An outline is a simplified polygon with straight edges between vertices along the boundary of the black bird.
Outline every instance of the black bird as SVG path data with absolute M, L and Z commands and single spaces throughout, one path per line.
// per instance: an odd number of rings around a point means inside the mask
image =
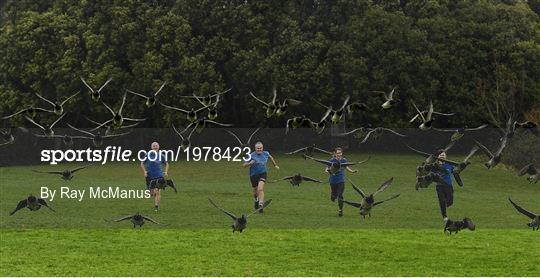
M 168 179 L 160 178 L 162 179 L 157 179 L 151 180 L 150 184 L 150 188 L 158 188 L 162 190 L 163 190 L 167 187 L 171 187 L 174 191 L 176 193 L 177 193 L 177 189 L 173 180 L 172 179 Z
M 468 167 L 466 166 L 470 165 L 470 163 L 469 159 L 478 151 L 479 147 L 475 145 L 468 154 L 463 161 L 459 162 L 446 159 L 444 161 L 454 166 L 453 173 L 454 178 L 458 184 L 458 185 L 463 186 L 463 182 L 460 176 L 460 173 Z
M 418 127 L 422 130 L 427 130 L 431 128 L 434 120 L 433 116 L 434 114 L 446 116 L 451 116 L 456 114 L 454 113 L 447 113 L 435 112 L 434 110 L 432 101 L 429 102 L 429 106 L 427 111 L 420 111 L 414 102 L 414 101 L 411 100 L 411 102 L 417 112 L 417 113 L 410 121 L 411 123 L 415 121 L 417 119 L 419 119 L 423 122 Z M 426 114 L 425 116 L 423 115 Z
M 136 226 L 142 227 L 146 221 L 144 220 L 149 221 L 155 224 L 162 225 L 151 218 L 146 216 L 141 215 L 140 213 L 135 213 L 137 214 L 126 216 L 124 217 L 113 221 L 118 222 L 130 219 L 129 220 L 133 223 L 133 228 L 136 228 Z
M 457 234 L 460 230 L 467 229 L 474 231 L 476 226 L 470 218 L 466 217 L 459 221 L 454 221 L 449 219 L 445 222 L 445 226 L 443 231 L 444 233 L 448 232 L 450 236 L 453 232 Z
M 1 118 L 5 120 L 8 119 L 9 119 L 20 114 L 24 113 L 24 115 L 28 117 L 33 119 L 37 114 L 39 112 L 43 112 L 52 113 L 49 110 L 42 108 L 30 106 L 30 107 L 25 108 L 16 112 L 13 114 L 3 117 Z
M 445 159 L 442 159 L 438 158 L 438 151 L 433 153 L 429 153 L 421 151 L 411 147 L 408 145 L 406 145 L 408 148 L 417 153 L 427 158 L 425 159 L 424 163 L 426 164 L 430 164 L 435 162 L 438 161 L 449 162 Z M 455 142 L 454 140 L 454 142 L 450 142 L 443 150 L 445 152 L 447 152 L 454 146 Z
M 381 105 L 382 109 L 388 109 L 399 103 L 401 101 L 398 99 L 394 99 L 394 95 L 396 88 L 397 90 L 397 85 L 396 87 L 393 87 L 391 91 L 388 93 L 387 93 L 383 91 L 373 91 L 371 92 L 382 94 L 385 100 L 385 102 Z
M 312 144 L 312 145 L 301 148 L 284 154 L 288 155 L 295 154 L 300 152 L 304 152 L 304 159 L 307 159 L 307 157 L 312 156 L 313 156 L 314 152 L 318 152 L 326 154 L 332 155 L 332 152 L 317 148 L 315 144 Z
M 382 127 L 371 128 L 365 127 L 359 127 L 361 128 L 357 128 L 345 133 L 337 134 L 334 136 L 345 136 L 356 133 L 360 134 L 364 136 L 363 140 L 359 143 L 364 144 L 370 137 L 373 138 L 378 136 L 384 132 L 388 132 L 392 133 L 401 137 L 406 137 L 406 135 L 397 132 L 391 129 Z
M 188 129 L 192 128 L 198 132 L 199 134 L 205 128 L 207 124 L 211 124 L 224 127 L 231 127 L 232 125 L 233 124 L 229 124 L 221 123 L 207 119 L 208 118 L 204 117 L 198 119 L 193 122 L 192 122 L 181 132 L 182 134 L 188 130 Z
M 89 94 L 90 94 L 93 100 L 97 102 L 101 97 L 101 92 L 110 81 L 112 81 L 112 78 L 109 78 L 100 88 L 96 90 L 91 86 L 87 83 L 83 77 L 80 77 L 81 80 L 84 84 L 89 90 Z
M 319 183 L 322 183 L 322 181 L 312 178 L 304 176 L 302 176 L 299 172 L 298 174 L 271 181 L 270 182 L 270 183 L 274 183 L 279 181 L 288 180 L 291 184 L 294 188 L 294 186 L 298 186 L 304 181 Z
M 289 130 L 303 127 L 306 128 L 313 128 L 313 122 L 308 118 L 304 115 L 300 116 L 296 116 L 287 120 L 285 134 L 288 134 Z
M 57 100 L 53 102 L 45 98 L 39 94 L 38 93 L 34 93 L 37 97 L 43 100 L 53 106 L 53 111 L 48 111 L 55 114 L 59 116 L 63 114 L 64 108 L 63 110 L 63 105 L 74 97 L 78 95 L 81 92 L 78 92 L 70 96 L 63 101 L 61 102 Z
M 367 162 L 370 158 L 369 156 L 366 160 L 359 162 L 350 162 L 342 163 L 338 161 L 332 162 L 327 160 L 319 159 L 308 156 L 304 154 L 304 158 L 308 158 L 312 160 L 316 161 L 325 165 L 328 167 L 328 172 L 332 175 L 336 174 L 338 171 L 345 167 L 360 164 Z
M 213 94 L 211 94 L 203 96 L 198 96 L 195 94 L 194 94 L 191 96 L 180 96 L 183 98 L 193 98 L 195 99 L 204 106 L 210 106 L 213 102 L 214 98 L 218 99 L 215 101 L 218 102 L 220 96 L 230 91 L 233 88 L 230 88 L 226 90 L 225 91 Z
M 434 166 L 436 167 L 440 165 L 436 162 L 431 164 L 426 164 L 423 166 L 419 166 L 422 167 L 427 167 L 427 174 L 423 175 L 419 174 L 417 170 L 415 189 L 417 190 L 420 188 L 427 188 L 430 184 L 434 182 L 440 184 L 444 184 L 448 186 L 450 186 L 441 176 L 433 172 L 430 171 L 435 169 L 429 169 L 430 166 Z M 443 170 L 439 168 L 438 168 L 437 170 Z
M 517 211 L 531 219 L 527 226 L 532 228 L 534 232 L 535 229 L 538 230 L 540 229 L 540 215 L 538 214 L 536 214 L 526 210 L 512 201 L 509 197 L 508 199 L 515 208 Z
M 29 210 L 33 211 L 36 211 L 40 209 L 42 205 L 43 206 L 47 207 L 49 209 L 54 212 L 54 211 L 55 210 L 48 206 L 47 202 L 44 199 L 38 198 L 30 194 L 26 199 L 20 201 L 17 206 L 10 214 L 10 216 L 12 215 L 19 210 L 25 208 L 26 206 Z
M 139 93 L 135 92 L 131 90 L 128 90 L 126 91 L 134 95 L 142 98 L 145 99 L 145 105 L 149 108 L 153 107 L 156 104 L 157 100 L 156 101 L 157 96 L 162 90 L 167 83 L 168 82 L 163 82 L 163 83 L 155 93 L 154 93 L 150 96 L 149 97 Z
M 277 91 L 276 86 L 273 86 L 272 91 L 272 99 L 270 102 L 266 102 L 256 97 L 251 91 L 250 94 L 254 99 L 262 104 L 266 109 L 266 117 L 269 118 L 273 115 L 276 114 L 276 116 L 281 116 L 285 114 L 287 112 L 289 105 L 297 105 L 301 103 L 300 101 L 294 99 L 288 98 L 284 99 L 284 101 L 280 103 L 277 99 Z
M 128 121 L 140 122 L 146 120 L 144 119 L 140 119 L 123 117 L 122 112 L 126 99 L 126 93 L 124 93 L 122 100 L 122 102 L 120 108 L 116 111 L 110 108 L 106 103 L 101 100 L 101 103 L 109 110 L 112 115 L 112 119 L 109 120 L 103 123 L 100 127 L 104 126 L 108 124 L 112 126 L 115 130 L 116 129 L 120 128 L 125 120 Z
M 530 175 L 527 178 L 527 180 L 531 183 L 537 183 L 540 179 L 540 172 L 536 169 L 532 163 L 525 166 L 518 172 L 518 176 L 522 176 L 526 174 Z
M 326 126 L 326 120 L 332 111 L 331 109 L 328 109 L 318 122 L 312 122 L 310 119 L 310 123 L 307 124 L 310 125 L 311 125 L 314 130 L 315 130 L 317 134 L 321 134 L 324 130 Z
M 103 144 L 104 140 L 108 138 L 117 137 L 129 134 L 130 132 L 121 133 L 117 134 L 101 135 L 100 131 L 97 131 L 96 134 L 77 128 L 69 124 L 68 125 L 69 127 L 74 130 L 85 134 L 89 136 L 78 136 L 77 138 L 81 139 L 85 139 L 92 140 L 93 143 L 95 147 L 99 147 Z
M 210 120 L 215 120 L 218 116 L 218 105 L 220 101 L 220 95 L 216 96 L 216 101 L 210 105 L 208 109 L 207 118 Z
M 205 106 L 200 108 L 196 110 L 193 108 L 190 109 L 192 110 L 186 110 L 179 108 L 171 106 L 166 105 L 160 102 L 161 103 L 159 104 L 168 109 L 172 109 L 173 110 L 178 111 L 186 115 L 186 119 L 190 122 L 192 123 L 199 119 L 199 113 L 209 108 L 211 106 Z
M 59 122 L 66 114 L 65 113 L 63 114 L 51 124 L 47 124 L 41 125 L 36 122 L 31 118 L 25 115 L 24 117 L 30 122 L 36 126 L 43 130 L 44 135 L 47 137 L 52 137 L 54 134 L 53 128 L 55 124 Z
M 435 130 L 443 132 L 452 132 L 451 139 L 451 141 L 457 141 L 463 137 L 465 133 L 466 132 L 470 131 L 474 131 L 482 129 L 488 126 L 489 125 L 485 124 L 474 128 L 468 128 L 468 127 L 453 129 L 441 129 L 435 128 Z
M 227 215 L 232 218 L 234 222 L 231 227 L 233 228 L 232 232 L 239 231 L 240 233 L 246 228 L 247 224 L 247 220 L 250 216 L 259 211 L 260 208 L 248 214 L 247 215 L 243 214 L 239 217 L 230 212 L 225 210 L 217 205 L 209 198 L 208 197 L 209 202 L 215 207 L 220 210 Z M 271 203 L 272 199 L 265 201 L 262 207 L 263 209 L 265 208 Z
M 527 121 L 520 123 L 516 121 L 515 123 L 514 121 L 514 129 L 519 128 L 521 128 L 530 131 L 536 136 L 540 135 L 539 134 L 538 126 L 537 123 L 531 121 Z
M 351 103 L 346 106 L 346 110 L 349 117 L 351 117 L 355 111 L 365 111 L 369 110 L 368 106 L 366 104 L 358 102 L 353 102 L 355 103 Z
M 278 102 L 277 108 L 275 112 L 275 115 L 279 117 L 284 115 L 288 111 L 288 107 L 291 105 L 293 106 L 301 104 L 303 102 L 294 99 L 288 98 L 282 102 Z
M 93 165 L 94 164 L 89 164 L 87 165 L 81 166 L 73 169 L 69 169 L 62 171 L 47 171 L 31 170 L 38 173 L 58 174 L 61 175 L 61 178 L 66 181 L 70 180 L 73 178 L 73 174 L 78 171 Z
M 350 98 L 351 97 L 347 95 L 341 107 L 336 110 L 333 109 L 332 106 L 327 106 L 314 99 L 314 101 L 320 105 L 328 110 L 330 110 L 330 120 L 333 124 L 337 124 L 341 122 L 344 113 Z
M 106 128 L 104 135 L 111 135 L 115 134 L 116 130 L 131 128 L 136 126 L 140 124 L 142 122 L 136 122 L 132 124 L 127 125 L 123 125 L 119 127 L 117 127 L 113 126 L 112 122 L 108 121 L 101 123 L 92 120 L 85 116 L 85 119 L 92 123 L 96 125 L 97 126 L 89 130 L 91 132 L 95 131 L 101 128 Z
M 259 128 L 252 132 L 248 138 L 248 139 L 245 143 L 241 141 L 239 137 L 234 133 L 232 131 L 226 130 L 225 131 L 235 138 L 239 143 L 240 147 L 246 147 L 250 146 L 250 143 L 252 139 L 255 134 L 256 133 L 260 130 L 260 126 Z
M 176 129 L 174 125 L 172 125 L 173 129 L 177 135 L 181 138 L 181 148 L 185 150 L 191 146 L 191 142 L 190 140 L 192 135 L 195 130 L 195 128 L 190 132 L 188 136 L 184 137 L 181 132 L 180 132 Z
M 479 142 L 475 140 L 474 140 L 476 143 L 489 158 L 489 161 L 484 164 L 486 168 L 490 169 L 496 166 L 501 161 L 502 157 L 502 153 L 507 145 L 507 141 L 508 139 L 507 137 L 503 137 L 501 144 L 498 149 L 494 154 L 490 152 L 488 148 Z
M 340 199 L 339 198 L 339 202 L 342 202 L 348 204 L 359 209 L 360 214 L 364 219 L 366 215 L 371 216 L 371 212 L 372 208 L 389 200 L 395 199 L 401 195 L 397 194 L 387 199 L 380 201 L 375 202 L 374 196 L 377 194 L 382 192 L 391 185 L 393 181 L 393 177 L 383 183 L 375 192 L 370 194 L 366 194 L 349 179 L 349 181 L 352 185 L 355 191 L 361 195 L 362 199 L 360 203 L 353 202 Z

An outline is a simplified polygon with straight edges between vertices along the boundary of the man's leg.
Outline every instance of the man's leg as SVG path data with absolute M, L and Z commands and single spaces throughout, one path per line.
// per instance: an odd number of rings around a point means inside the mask
M 157 188 L 152 189 L 154 190 L 155 202 L 155 210 L 156 212 L 159 208 L 161 198 L 160 191 L 160 190 L 161 189 Z
M 447 209 L 446 202 L 446 196 L 444 186 L 446 185 L 437 184 L 436 186 L 436 190 L 440 208 L 440 211 L 442 216 L 445 221 L 447 220 L 447 216 L 446 207 Z
M 343 204 L 342 200 L 343 200 L 344 187 L 344 183 L 340 183 L 339 185 L 338 183 L 338 190 L 337 194 L 338 202 L 338 216 L 343 216 Z
M 259 204 L 259 212 L 263 213 L 264 197 L 264 189 L 265 181 L 261 179 L 262 180 L 259 180 L 257 188 L 257 196 Z
M 330 196 L 330 200 L 334 203 L 338 196 L 338 190 L 337 190 L 338 188 L 336 184 L 330 184 L 330 190 L 331 188 Z
M 258 209 L 259 205 L 258 200 L 258 178 L 256 181 L 254 176 L 250 176 L 250 182 L 252 189 L 252 195 L 254 199 L 254 209 Z
M 453 202 L 453 188 L 449 187 L 447 187 L 447 191 L 445 195 L 446 195 L 446 206 L 448 207 L 452 206 Z

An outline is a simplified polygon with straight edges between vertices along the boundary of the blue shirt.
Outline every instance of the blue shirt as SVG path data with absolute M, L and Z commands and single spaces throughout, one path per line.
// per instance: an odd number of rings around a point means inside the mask
M 329 183 L 332 184 L 346 183 L 345 182 L 345 177 L 344 168 L 341 168 L 338 172 L 333 175 L 330 175 L 329 179 Z M 333 157 L 328 161 L 333 163 L 338 161 L 335 157 Z M 346 163 L 347 161 L 343 156 L 339 161 L 341 163 Z
M 445 161 L 442 165 L 442 166 L 445 170 L 445 172 L 434 172 L 438 175 L 441 176 L 446 183 L 451 187 L 452 187 L 452 176 L 451 176 L 453 172 L 454 166 L 446 162 Z
M 268 172 L 267 171 L 266 166 L 268 159 L 270 155 L 268 151 L 263 151 L 261 154 L 254 152 L 251 153 L 251 160 L 249 161 L 255 161 L 255 163 L 250 166 L 249 173 L 250 177 L 251 176 Z
M 150 179 L 154 179 L 163 178 L 163 176 L 162 165 L 167 163 L 165 157 L 160 154 L 153 151 L 150 151 L 145 155 L 144 164 L 147 171 L 147 177 Z

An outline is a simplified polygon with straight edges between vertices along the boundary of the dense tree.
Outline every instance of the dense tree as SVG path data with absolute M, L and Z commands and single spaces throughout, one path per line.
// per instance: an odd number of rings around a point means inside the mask
M 265 120 L 263 111 L 249 95 L 250 91 L 266 99 L 270 98 L 270 89 L 275 84 L 280 95 L 299 99 L 308 104 L 290 109 L 290 114 L 304 114 L 316 118 L 323 113 L 323 108 L 314 104 L 312 98 L 336 105 L 348 95 L 373 107 L 374 111 L 348 119 L 348 125 L 358 125 L 367 121 L 373 124 L 408 127 L 407 117 L 413 114 L 409 99 L 425 106 L 431 99 L 440 110 L 459 112 L 456 116 L 441 120 L 444 125 L 474 124 L 490 120 L 481 104 L 485 99 L 502 94 L 512 95 L 518 117 L 522 117 L 540 101 L 540 20 L 537 1 L 436 1 L 432 0 L 412 1 L 307 1 L 242 1 L 236 0 L 200 1 L 190 0 L 168 1 L 69 1 L 65 0 L 43 1 L 0 1 L 0 98 L 0 109 L 4 116 L 24 106 L 37 103 L 32 93 L 37 92 L 49 98 L 62 98 L 81 90 L 76 101 L 68 105 L 67 110 L 71 111 L 68 122 L 82 126 L 90 124 L 81 115 L 89 115 L 96 120 L 105 120 L 108 116 L 105 109 L 91 100 L 79 78 L 81 76 L 97 86 L 112 76 L 113 80 L 103 94 L 104 101 L 113 106 L 119 104 L 125 88 L 149 94 L 164 81 L 168 82 L 160 100 L 173 106 L 186 107 L 197 105 L 193 100 L 178 98 L 179 95 L 207 94 L 233 87 L 232 91 L 224 97 L 219 120 L 242 126 L 252 126 Z M 145 126 L 164 126 L 182 121 L 182 116 L 159 108 L 146 109 L 140 100 L 130 96 L 125 109 L 130 116 L 148 117 Z M 388 90 L 397 85 L 402 104 L 394 110 L 381 112 L 378 107 L 382 99 L 370 90 Z M 520 87 L 500 86 L 502 70 L 506 80 L 515 80 Z M 269 122 L 273 126 L 282 126 L 285 118 Z

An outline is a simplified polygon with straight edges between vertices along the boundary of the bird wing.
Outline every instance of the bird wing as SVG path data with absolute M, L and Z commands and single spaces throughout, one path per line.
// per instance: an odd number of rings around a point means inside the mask
M 122 218 L 115 220 L 113 221 L 118 222 L 126 220 L 133 218 L 133 215 L 128 215 L 130 216 L 126 216 Z
M 366 194 L 358 187 L 348 178 L 347 179 L 351 184 L 354 190 L 359 193 L 362 197 L 363 198 L 365 198 Z
M 391 129 L 382 127 L 378 127 L 374 129 L 377 130 L 381 130 L 388 131 L 394 134 L 402 137 L 406 137 L 406 135 L 399 133 Z
M 381 204 L 385 202 L 396 198 L 400 196 L 400 194 L 397 194 L 393 196 L 384 200 L 375 202 L 374 201 L 373 206 L 375 206 Z
M 252 132 L 248 139 L 246 143 L 247 144 L 249 145 L 251 141 L 252 138 L 255 134 L 256 133 L 260 130 L 260 127 L 258 128 L 254 131 Z
M 87 131 L 82 130 L 73 126 L 69 124 L 67 124 L 70 128 L 79 132 L 84 133 L 93 137 L 95 136 L 95 135 Z
M 112 81 L 112 77 L 110 78 L 108 78 L 104 84 L 98 89 L 98 92 L 100 92 L 108 83 Z M 88 88 L 88 86 L 84 80 L 83 81 L 87 86 Z M 82 80 L 82 77 L 81 78 Z
M 84 85 L 92 92 L 94 92 L 94 90 L 85 80 L 82 76 L 80 78 Z
M 389 100 L 393 99 L 393 94 L 394 96 L 395 91 L 397 88 L 397 86 L 393 87 L 392 89 L 388 94 L 388 98 Z
M 251 91 L 250 94 L 256 101 L 257 101 L 261 103 L 265 106 L 268 107 L 269 105 L 269 104 L 256 97 Z
M 392 183 L 393 181 L 393 177 L 392 177 L 386 181 L 382 184 L 381 185 L 373 194 L 373 196 L 377 195 L 378 193 L 382 192 L 388 188 Z
M 488 148 L 476 140 L 474 140 L 477 146 L 481 148 L 489 157 L 493 157 L 494 155 L 490 152 Z
M 267 207 L 271 203 L 272 199 L 268 199 L 270 200 L 265 201 L 262 207 L 262 209 L 263 209 Z M 246 218 L 247 218 L 253 214 L 259 211 L 260 207 L 259 209 L 256 210 L 255 210 L 247 215 L 246 214 Z
M 532 163 L 525 166 L 518 172 L 518 176 L 522 176 L 526 174 L 533 175 L 537 174 L 537 170 L 535 168 Z
M 316 151 L 327 154 L 330 154 L 331 156 L 332 152 L 328 151 L 315 147 L 313 148 L 315 152 Z
M 36 122 L 32 119 L 25 115 L 24 114 L 24 118 L 29 121 L 29 122 L 33 124 L 41 129 L 45 130 L 45 128 Z
M 475 145 L 471 150 L 468 155 L 467 155 L 463 161 L 466 162 L 477 152 L 479 148 L 478 145 Z
M 406 144 L 407 147 L 413 151 L 426 157 L 429 157 L 433 155 L 413 148 Z
M 350 97 L 351 96 L 347 95 L 344 102 L 343 103 L 339 110 L 341 110 L 345 109 L 345 108 L 347 105 L 350 99 Z
M 326 120 L 326 119 L 332 111 L 332 109 L 328 108 L 321 118 L 319 122 L 322 122 Z
M 188 115 L 189 111 L 179 108 L 163 104 L 164 103 L 159 102 L 160 104 L 161 105 L 166 108 L 169 109 L 175 110 L 181 112 Z
M 34 172 L 41 173 L 56 174 L 63 174 L 63 172 L 61 171 L 41 171 L 33 169 L 31 170 Z
M 459 186 L 463 187 L 463 185 L 464 185 L 462 180 L 459 174 L 460 173 L 455 172 L 451 173 L 453 174 L 454 179 L 458 184 Z
M 26 198 L 25 200 L 21 200 L 17 205 L 15 209 L 9 214 L 12 215 L 19 210 L 26 207 L 27 205 L 27 203 Z
M 537 216 L 533 213 L 524 209 L 520 206 L 515 203 L 509 198 L 508 199 L 511 203 L 516 209 L 517 210 L 524 215 L 525 215 L 530 218 L 533 219 Z
M 209 120 L 205 120 L 206 123 L 210 123 L 216 125 L 222 126 L 225 127 L 230 127 L 234 125 L 230 124 L 220 123 L 215 121 Z
M 56 106 L 54 105 L 56 104 L 51 101 L 45 98 L 39 94 L 38 93 L 34 93 L 37 97 L 43 100 L 53 106 Z
M 508 143 L 507 137 L 504 137 L 504 138 L 496 153 L 494 154 L 497 156 L 499 156 L 503 151 L 506 147 L 507 145 L 507 141 Z
M 411 123 L 415 121 L 417 117 L 422 117 L 420 118 L 424 121 L 426 121 L 426 120 L 423 115 L 421 111 L 419 110 L 414 101 L 411 100 L 411 102 L 413 106 L 417 112 L 418 114 L 413 117 L 410 121 Z
M 211 200 L 213 199 L 208 198 L 209 202 L 215 207 L 220 210 L 224 213 L 230 217 L 234 220 L 238 219 L 237 218 L 235 215 L 230 212 L 225 210 L 217 205 Z
M 165 80 L 158 90 L 154 93 L 154 97 L 158 95 L 162 90 L 167 83 Z
M 44 199 L 38 198 L 38 200 L 37 200 L 39 204 L 46 207 L 50 210 L 54 212 L 56 211 L 50 207 Z
M 225 130 L 225 131 L 235 138 L 239 143 L 241 145 L 243 145 L 242 141 L 241 141 L 237 135 L 231 131 L 227 130 Z
M 232 86 L 231 88 L 229 88 L 224 91 L 217 93 L 216 93 L 212 95 L 209 96 L 212 98 L 218 96 L 219 98 L 219 96 L 228 92 L 232 90 Z
M 344 166 L 348 166 L 362 164 L 370 160 L 371 156 L 368 157 L 368 158 L 362 161 L 358 162 L 351 162 L 341 163 L 341 166 L 346 167 Z
M 304 176 L 302 176 L 302 179 L 305 181 L 309 181 L 318 183 L 322 183 L 322 181 L 312 178 Z
M 126 90 L 127 92 L 136 96 L 146 99 L 148 99 L 148 97 L 142 94 L 134 92 L 134 91 L 127 89 Z
M 332 107 L 331 106 L 327 106 L 318 101 L 319 100 L 313 99 L 316 103 L 325 108 L 328 110 L 333 111 Z
M 93 164 L 89 164 L 75 168 L 71 170 L 72 173 L 76 173 L 74 172 L 81 170 L 90 166 L 94 164 L 92 163 Z
M 347 204 L 348 204 L 357 208 L 360 208 L 361 207 L 361 203 L 354 202 L 343 200 L 340 201 Z
M 345 133 L 336 134 L 333 136 L 345 136 L 356 133 L 356 132 L 361 131 L 365 131 L 365 128 L 363 127 L 359 127 L 361 128 L 357 128 Z
M 430 120 L 432 117 L 434 110 L 432 101 L 430 100 L 428 112 L 426 118 L 428 120 Z
M 171 179 L 167 180 L 166 181 L 166 185 L 172 188 L 174 188 L 172 189 L 176 192 L 174 193 L 177 193 L 177 189 L 173 180 Z
M 305 155 L 303 155 L 303 157 L 308 158 L 315 161 L 319 162 L 328 166 L 330 166 L 333 164 L 329 161 L 315 158 Z
M 125 91 L 123 96 L 121 105 L 118 111 L 118 115 L 119 113 L 121 116 L 123 108 L 125 104 L 126 98 L 127 93 Z
M 467 131 L 470 131 L 479 130 L 484 128 L 488 126 L 489 125 L 485 124 L 480 126 L 479 126 L 475 128 L 466 128 L 463 130 Z
M 50 125 L 49 128 L 52 129 L 52 127 L 62 119 L 66 114 L 67 113 L 64 113 Z
M 269 183 L 273 183 L 285 180 L 287 180 L 291 179 L 295 176 L 286 176 L 288 177 L 283 177 L 283 178 L 270 181 L 269 182 Z
M 293 154 L 303 151 L 304 151 L 309 147 L 305 147 L 298 149 L 284 154 L 289 155 Z
M 123 136 L 131 133 L 131 130 L 130 132 L 118 133 L 114 134 L 110 134 L 103 136 L 103 138 L 107 138 L 116 137 Z M 136 125 L 139 123 L 135 124 Z
M 71 99 L 79 94 L 81 92 L 78 92 L 70 96 L 63 101 L 61 102 L 60 106 L 62 106 Z
M 146 216 L 142 216 L 143 219 L 151 222 L 155 224 L 162 225 L 156 221 L 155 220 L 151 218 Z

